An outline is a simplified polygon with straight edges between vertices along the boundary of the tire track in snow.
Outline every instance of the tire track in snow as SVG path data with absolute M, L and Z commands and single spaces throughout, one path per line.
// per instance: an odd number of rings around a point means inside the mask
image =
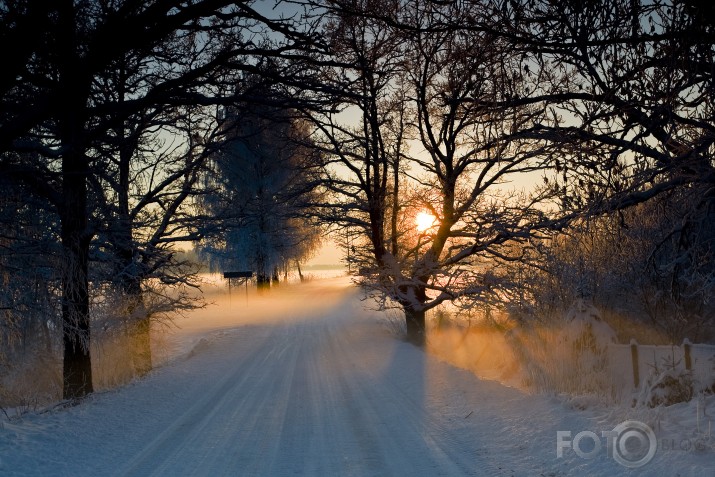
M 251 431 L 260 427 L 259 418 L 263 415 L 269 414 L 265 408 L 272 403 L 259 393 L 272 390 L 278 396 L 283 390 L 273 388 L 283 382 L 267 383 L 263 369 L 284 355 L 290 344 L 290 336 L 286 329 L 274 328 L 267 336 L 252 340 L 241 340 L 240 346 L 247 346 L 240 354 L 250 359 L 236 361 L 231 372 L 208 389 L 186 390 L 201 397 L 188 409 L 182 413 L 138 455 L 126 466 L 120 475 L 168 475 L 170 469 L 179 467 L 179 473 L 186 475 L 189 468 L 205 469 L 215 455 L 227 452 L 227 447 L 235 447 L 235 435 L 242 428 Z M 195 455 L 195 460 L 186 463 L 186 455 Z M 251 405 L 251 412 L 246 412 L 245 405 Z
M 334 341 L 335 348 L 348 351 L 340 355 L 345 367 L 358 362 L 357 368 L 342 375 L 345 379 L 344 387 L 349 390 L 356 402 L 360 403 L 363 416 L 374 428 L 384 430 L 379 435 L 381 448 L 386 457 L 386 467 L 389 471 L 386 475 L 400 475 L 407 468 L 418 468 L 426 475 L 479 475 L 474 466 L 473 453 L 465 447 L 465 443 L 457 438 L 429 407 L 429 399 L 424 365 L 427 358 L 422 351 L 403 343 L 395 343 L 395 346 L 407 346 L 412 356 L 421 365 L 407 367 L 403 370 L 408 373 L 416 368 L 424 374 L 418 379 L 408 379 L 409 384 L 406 389 L 393 380 L 394 369 L 384 369 L 382 377 L 378 377 L 367 365 L 360 366 L 363 349 L 351 344 L 350 336 L 345 333 L 336 333 Z M 464 455 L 471 457 L 465 462 Z
M 210 363 L 226 359 L 222 367 L 230 371 L 202 392 L 203 396 L 183 412 L 124 467 L 120 475 L 379 475 L 400 475 L 407 469 L 417 469 L 419 475 L 476 475 L 474 456 L 427 405 L 424 377 L 405 381 L 412 386 L 406 389 L 392 381 L 395 370 L 386 354 L 382 372 L 370 368 L 374 363 L 364 354 L 375 348 L 367 341 L 372 338 L 357 330 L 349 308 L 317 319 L 274 325 L 264 335 L 248 328 L 240 341 L 241 331 L 211 344 L 203 359 Z M 403 348 L 415 359 L 427 359 L 420 350 Z M 410 346 L 392 342 L 389 346 Z

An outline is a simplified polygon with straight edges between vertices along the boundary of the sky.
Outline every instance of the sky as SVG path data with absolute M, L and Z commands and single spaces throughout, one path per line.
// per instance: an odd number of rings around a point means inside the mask
M 316 255 L 307 262 L 305 266 L 330 265 L 342 265 L 341 262 L 343 258 L 343 254 L 341 250 L 333 239 L 329 237 L 324 237 L 322 246 Z

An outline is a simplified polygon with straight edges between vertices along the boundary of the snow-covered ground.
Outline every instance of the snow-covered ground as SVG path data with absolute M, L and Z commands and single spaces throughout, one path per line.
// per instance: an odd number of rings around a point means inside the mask
M 221 305 L 198 312 L 179 322 L 181 328 L 169 339 L 169 362 L 146 378 L 117 390 L 95 394 L 78 406 L 30 415 L 2 424 L 0 431 L 0 475 L 36 476 L 165 475 L 206 475 L 455 476 L 459 475 L 512 476 L 715 475 L 715 451 L 710 440 L 703 438 L 706 415 L 697 422 L 695 412 L 713 401 L 686 404 L 655 412 L 610 409 L 546 396 L 534 396 L 460 370 L 396 339 L 362 303 L 359 294 L 345 278 L 317 280 L 305 285 L 284 286 L 278 292 L 260 296 L 235 289 L 229 301 L 222 298 Z M 649 421 L 657 437 L 655 457 L 646 465 L 631 470 L 606 453 L 607 438 L 599 439 L 602 449 L 589 459 L 580 457 L 569 444 L 577 439 L 581 455 L 593 449 L 593 439 L 629 418 Z M 557 457 L 557 431 L 570 431 L 570 437 L 562 433 L 562 458 Z

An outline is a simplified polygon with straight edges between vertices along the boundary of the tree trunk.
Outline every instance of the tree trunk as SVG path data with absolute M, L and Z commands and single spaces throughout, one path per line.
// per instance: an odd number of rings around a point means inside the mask
M 68 399 L 80 398 L 93 391 L 90 351 L 90 328 L 88 278 L 89 239 L 87 229 L 87 191 L 86 176 L 89 163 L 82 153 L 72 151 L 63 158 L 63 207 L 61 219 L 61 240 L 64 254 L 64 268 L 62 276 L 62 312 L 64 355 L 63 372 L 63 398 Z
M 151 320 L 144 303 L 140 278 L 129 274 L 122 277 L 120 292 L 124 301 L 124 314 L 125 325 L 131 348 L 131 364 L 135 376 L 145 376 L 152 368 L 151 335 Z
M 141 303 L 141 316 L 131 323 L 131 334 L 133 349 L 133 362 L 134 374 L 141 377 L 149 373 L 152 369 L 151 334 L 151 322 L 150 318 L 144 309 L 143 302 Z
M 269 289 L 271 284 L 270 277 L 265 274 L 257 274 L 256 285 L 257 283 L 257 289 L 260 290 L 264 290 Z
M 417 346 L 422 347 L 426 344 L 425 322 L 425 310 L 415 310 L 408 305 L 404 310 L 406 322 L 406 337 L 409 342 Z
M 300 282 L 303 283 L 305 279 L 302 273 L 302 271 L 300 265 L 300 261 L 298 260 L 296 260 L 296 265 L 299 277 Z
M 257 290 L 262 291 L 270 288 L 270 277 L 267 271 L 266 261 L 262 251 L 260 249 L 256 255 L 255 259 L 256 273 L 256 278 Z
M 424 346 L 426 342 L 426 328 L 425 311 L 422 306 L 426 301 L 426 291 L 424 286 L 410 286 L 402 290 L 406 295 L 412 297 L 412 300 L 407 300 L 400 302 L 404 310 L 406 323 L 406 337 L 409 342 L 420 347 Z
M 145 376 L 152 368 L 152 360 L 150 332 L 151 328 L 150 318 L 145 307 L 141 286 L 141 274 L 135 262 L 135 255 L 136 249 L 133 238 L 133 222 L 131 217 L 129 200 L 131 160 L 138 146 L 136 138 L 128 138 L 124 124 L 120 124 L 117 128 L 117 135 L 124 139 L 119 151 L 118 215 L 115 226 L 116 227 L 114 240 L 117 258 L 117 265 L 116 276 L 119 280 L 119 289 L 125 304 L 125 310 L 124 317 L 132 349 L 132 363 L 134 375 L 139 376 Z M 120 96 L 124 98 L 124 92 L 120 87 Z M 124 81 L 120 81 L 120 85 L 124 86 Z
M 89 163 L 86 153 L 84 131 L 86 117 L 87 97 L 90 84 L 87 76 L 82 75 L 83 69 L 77 44 L 75 6 L 71 0 L 57 1 L 58 21 L 58 31 L 57 40 L 61 54 L 59 73 L 60 86 L 63 93 L 58 99 L 58 117 L 59 135 L 63 149 L 62 162 L 62 194 L 59 206 L 61 229 L 61 242 L 63 250 L 62 291 L 62 319 L 64 352 L 63 371 L 63 398 L 68 399 L 78 398 L 92 392 L 92 373 L 90 353 L 90 329 L 88 275 L 88 262 L 91 237 L 88 228 L 88 213 L 87 206 Z

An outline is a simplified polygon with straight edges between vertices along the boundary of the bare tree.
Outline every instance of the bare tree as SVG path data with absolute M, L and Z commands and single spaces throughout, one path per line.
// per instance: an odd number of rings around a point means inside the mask
M 5 2 L 0 10 L 0 27 L 6 39 L 27 40 L 13 55 L 1 78 L 0 170 L 8 177 L 21 181 L 56 208 L 60 222 L 60 239 L 63 249 L 62 307 L 64 346 L 64 395 L 68 398 L 81 397 L 92 390 L 91 363 L 89 353 L 89 265 L 90 245 L 97 231 L 91 220 L 92 200 L 101 197 L 90 188 L 96 182 L 103 141 L 136 114 L 151 114 L 152 109 L 188 105 L 206 105 L 229 102 L 238 70 L 254 70 L 257 58 L 288 53 L 292 47 L 274 48 L 260 37 L 262 31 L 273 30 L 277 40 L 289 44 L 293 34 L 302 40 L 306 37 L 291 27 L 292 19 L 268 19 L 246 2 L 219 2 L 210 0 L 194 2 L 104 2 L 64 0 L 45 4 L 23 1 Z M 108 96 L 104 90 L 110 72 L 131 55 L 148 67 L 131 95 Z M 163 199 L 169 207 L 183 203 L 165 197 L 160 187 L 145 200 L 158 205 Z M 158 243 L 163 243 L 172 229 L 172 211 L 168 210 L 167 224 Z M 12 155 L 9 151 L 33 154 L 20 156 Z M 124 147 L 132 143 L 131 138 L 125 137 Z M 126 206 L 122 206 L 122 215 L 126 216 Z
M 551 165 L 551 149 L 520 132 L 543 119 L 543 110 L 527 106 L 506 108 L 502 105 L 524 89 L 517 59 L 507 43 L 489 32 L 441 27 L 448 18 L 456 24 L 473 24 L 476 10 L 462 4 L 446 5 L 440 2 L 325 2 L 334 13 L 327 25 L 338 62 L 351 64 L 350 68 L 330 69 L 325 81 L 343 81 L 346 94 L 335 101 L 347 108 L 342 115 L 357 112 L 358 124 L 340 123 L 338 114 L 309 115 L 320 137 L 319 145 L 329 157 L 327 186 L 337 200 L 326 205 L 325 219 L 362 228 L 368 248 L 362 250 L 364 282 L 398 303 L 405 312 L 409 340 L 419 343 L 424 341 L 425 311 L 447 301 L 483 295 L 499 284 L 491 283 L 483 263 L 494 258 L 516 260 L 508 255 L 508 243 L 528 241 L 534 231 L 560 223 L 545 216 L 543 206 L 553 197 L 553 190 L 544 187 L 527 194 L 506 186 L 510 178 L 536 173 Z M 421 208 L 434 216 L 434 225 L 415 232 L 414 220 Z
M 564 206 L 579 210 L 588 209 L 592 212 L 622 208 L 644 201 L 666 190 L 697 182 L 712 183 L 713 171 L 711 161 L 715 136 L 712 123 L 713 61 L 712 50 L 715 40 L 709 7 L 688 1 L 662 2 L 645 2 L 625 0 L 605 0 L 593 2 L 567 2 L 558 5 L 547 2 L 495 2 L 491 4 L 501 26 L 493 32 L 521 53 L 523 72 L 532 87 L 510 103 L 536 105 L 548 111 L 547 119 L 533 127 L 533 132 L 563 145 L 563 160 L 554 178 L 564 194 Z
M 710 230 L 702 224 L 713 221 L 713 158 L 715 139 L 713 120 L 713 80 L 715 33 L 710 6 L 694 1 L 654 1 L 607 0 L 591 2 L 486 2 L 498 24 L 481 23 L 468 29 L 491 31 L 521 57 L 520 73 L 529 87 L 516 97 L 504 99 L 503 107 L 528 105 L 545 110 L 544 118 L 521 132 L 537 141 L 548 141 L 562 153 L 545 180 L 560 197 L 560 207 L 568 217 L 579 217 L 574 234 L 586 240 L 582 227 L 594 215 L 617 212 L 605 221 L 613 220 L 624 230 L 617 236 L 628 243 L 645 229 L 650 237 L 641 237 L 640 247 L 650 256 L 624 258 L 636 271 L 620 282 L 646 292 L 642 295 L 652 316 L 664 310 L 678 319 L 664 325 L 672 337 L 684 329 L 701 330 L 709 315 L 703 293 L 709 286 L 709 272 L 697 262 L 710 254 Z M 587 240 L 602 240 L 603 229 L 593 227 Z M 662 210 L 678 210 L 679 219 L 674 218 Z M 611 277 L 602 276 L 603 285 L 620 273 L 614 270 Z M 649 220 L 638 216 L 645 213 L 654 215 Z
M 249 78 L 243 83 L 257 83 L 244 96 L 245 100 L 222 111 L 222 130 L 227 139 L 212 156 L 204 178 L 206 190 L 201 202 L 206 214 L 215 217 L 216 222 L 204 238 L 201 252 L 207 256 L 214 267 L 243 269 L 255 271 L 258 287 L 269 286 L 272 279 L 277 280 L 280 268 L 285 271 L 314 252 L 320 241 L 320 228 L 309 220 L 308 209 L 315 199 L 318 183 L 319 161 L 307 135 L 306 129 L 293 111 L 285 107 L 286 103 L 256 78 Z

